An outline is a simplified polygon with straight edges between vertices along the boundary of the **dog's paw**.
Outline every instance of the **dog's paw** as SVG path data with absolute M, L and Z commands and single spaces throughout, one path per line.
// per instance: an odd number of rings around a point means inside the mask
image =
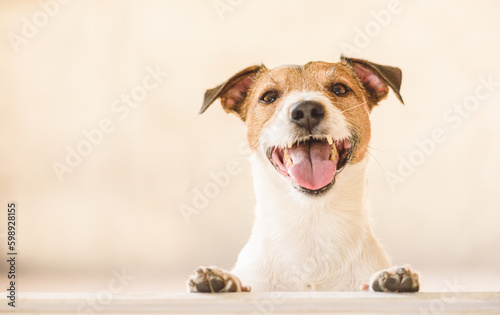
M 371 278 L 369 288 L 374 291 L 383 292 L 419 292 L 419 276 L 417 272 L 412 271 L 409 266 L 399 267 L 401 266 L 395 266 L 388 269 L 380 271 L 374 274 Z
M 199 267 L 194 275 L 189 278 L 188 283 L 189 291 L 192 292 L 214 293 L 225 292 L 249 292 L 251 287 L 242 286 L 241 281 L 234 275 L 217 267 Z

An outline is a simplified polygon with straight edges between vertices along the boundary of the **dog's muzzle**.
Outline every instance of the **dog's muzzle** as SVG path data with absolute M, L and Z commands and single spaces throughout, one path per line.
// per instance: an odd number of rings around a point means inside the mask
M 342 139 L 336 139 L 331 135 L 317 133 L 317 127 L 325 117 L 325 107 L 321 103 L 314 101 L 300 101 L 289 108 L 289 118 L 291 122 L 299 127 L 302 135 L 292 142 L 288 143 L 285 147 L 277 146 L 272 147 L 267 150 L 267 156 L 271 163 L 280 174 L 290 179 L 294 187 L 304 192 L 317 195 L 325 192 L 333 186 L 336 174 L 338 174 L 349 161 L 353 147 L 350 139 L 346 138 Z

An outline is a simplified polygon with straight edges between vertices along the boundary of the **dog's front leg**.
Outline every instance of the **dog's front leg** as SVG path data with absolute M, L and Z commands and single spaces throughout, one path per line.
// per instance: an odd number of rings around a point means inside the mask
M 192 292 L 212 293 L 227 292 L 250 292 L 251 288 L 248 286 L 243 286 L 239 278 L 236 276 L 226 271 L 214 266 L 210 267 L 199 267 L 194 275 L 189 278 L 188 283 L 189 291 Z
M 372 275 L 368 284 L 361 289 L 382 292 L 419 292 L 419 276 L 417 272 L 411 270 L 410 266 L 394 266 L 387 269 L 379 271 Z

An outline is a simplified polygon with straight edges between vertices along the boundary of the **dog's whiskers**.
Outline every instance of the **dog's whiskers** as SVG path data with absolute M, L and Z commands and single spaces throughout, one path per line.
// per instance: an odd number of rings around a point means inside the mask
M 355 106 L 349 108 L 342 111 L 340 112 L 342 113 L 346 111 L 351 110 L 366 104 L 366 101 L 362 103 Z
M 378 160 L 370 151 L 370 150 L 365 151 L 374 159 L 377 164 L 384 175 L 386 174 L 385 170 Z M 371 146 L 370 149 L 372 149 Z
M 371 150 L 375 150 L 381 152 L 387 153 L 390 152 L 388 153 L 393 152 L 398 152 L 394 150 L 385 150 L 376 148 L 370 145 L 368 145 L 368 148 Z

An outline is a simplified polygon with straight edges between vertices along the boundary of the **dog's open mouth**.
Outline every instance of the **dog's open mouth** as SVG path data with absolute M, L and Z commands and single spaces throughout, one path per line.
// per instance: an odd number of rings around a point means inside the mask
M 287 147 L 273 147 L 268 150 L 267 154 L 270 161 L 279 173 L 290 178 L 296 188 L 305 192 L 315 194 L 319 194 L 325 192 L 332 187 L 335 181 L 335 177 L 344 167 L 348 162 L 350 158 L 352 150 L 350 139 L 334 140 L 329 136 L 309 136 L 294 143 L 290 143 Z

